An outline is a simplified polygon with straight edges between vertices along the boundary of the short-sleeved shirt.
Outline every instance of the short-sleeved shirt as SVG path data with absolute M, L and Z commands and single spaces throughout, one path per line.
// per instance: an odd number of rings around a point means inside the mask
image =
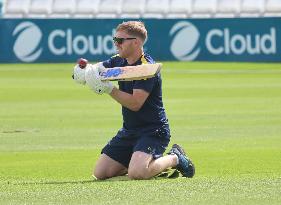
M 162 82 L 161 75 L 159 72 L 155 77 L 148 79 L 144 80 L 124 81 L 120 81 L 118 82 L 120 90 L 133 95 L 133 89 L 141 89 L 149 93 L 148 97 L 139 111 L 133 111 L 123 106 L 122 105 L 123 125 L 123 129 L 130 131 L 135 131 L 150 130 L 155 129 L 161 127 L 165 127 L 169 129 L 168 122 L 163 105 L 162 98 Z M 124 67 L 129 65 L 126 59 L 119 57 L 119 55 L 115 55 L 106 61 L 103 62 L 103 64 L 106 68 L 115 67 Z M 152 64 L 156 62 L 146 53 L 144 53 L 135 63 L 131 65 L 132 66 L 150 63 Z

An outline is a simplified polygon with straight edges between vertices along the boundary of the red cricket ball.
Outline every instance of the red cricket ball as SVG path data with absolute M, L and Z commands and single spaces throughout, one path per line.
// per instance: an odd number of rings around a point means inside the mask
M 80 68 L 83 69 L 87 66 L 88 60 L 83 58 L 80 58 L 80 60 L 79 58 L 77 62 Z

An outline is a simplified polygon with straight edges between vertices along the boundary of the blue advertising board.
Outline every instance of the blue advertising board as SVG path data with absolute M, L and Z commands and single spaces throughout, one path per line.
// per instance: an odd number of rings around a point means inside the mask
M 149 37 L 143 49 L 149 53 L 157 60 L 202 61 L 227 61 L 250 62 L 281 62 L 281 18 L 241 18 L 219 19 L 143 19 L 148 31 Z M 123 19 L 13 19 L 0 19 L 0 63 L 41 62 L 73 62 L 80 57 L 88 58 L 91 61 L 99 61 L 104 60 L 117 53 L 116 52 L 112 39 L 114 35 L 116 26 L 125 20 Z

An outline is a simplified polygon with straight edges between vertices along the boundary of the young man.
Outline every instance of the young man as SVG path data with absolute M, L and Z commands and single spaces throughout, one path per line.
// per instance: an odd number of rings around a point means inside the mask
M 103 62 L 96 64 L 96 70 L 91 69 L 86 72 L 86 81 L 90 88 L 94 90 L 97 94 L 107 93 L 115 100 L 122 105 L 123 126 L 102 150 L 101 155 L 96 165 L 93 175 L 98 179 L 105 179 L 126 174 L 132 179 L 148 179 L 160 173 L 170 167 L 175 167 L 186 177 L 193 177 L 195 170 L 194 166 L 181 147 L 175 144 L 167 155 L 163 157 L 163 154 L 170 141 L 170 131 L 162 101 L 162 83 L 160 73 L 155 77 L 145 80 L 139 80 L 128 82 L 118 82 L 119 89 L 115 87 L 109 82 L 101 82 L 97 73 L 106 67 L 114 67 L 133 66 L 148 63 L 154 63 L 154 60 L 142 50 L 147 37 L 147 31 L 143 23 L 138 21 L 130 21 L 124 22 L 117 27 L 115 36 L 113 40 L 118 51 L 118 54 Z

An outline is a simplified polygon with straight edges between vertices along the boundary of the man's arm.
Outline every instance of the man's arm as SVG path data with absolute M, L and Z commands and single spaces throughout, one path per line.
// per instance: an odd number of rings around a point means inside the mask
M 137 111 L 140 110 L 150 93 L 142 89 L 133 89 L 133 94 L 129 94 L 125 92 L 121 91 L 112 84 L 109 82 L 102 82 L 100 78 L 99 72 L 104 68 L 102 64 L 98 63 L 99 64 L 92 65 L 85 71 L 84 76 L 86 84 L 95 92 L 98 94 L 108 93 L 114 99 L 118 102 L 123 106 L 133 111 Z
M 118 88 L 114 87 L 111 93 L 110 92 L 110 96 L 118 102 L 123 106 L 133 111 L 137 111 L 141 109 L 141 108 L 149 95 L 149 93 L 141 89 L 135 89 L 133 90 L 133 94 L 129 94 L 125 92 L 119 90 Z

